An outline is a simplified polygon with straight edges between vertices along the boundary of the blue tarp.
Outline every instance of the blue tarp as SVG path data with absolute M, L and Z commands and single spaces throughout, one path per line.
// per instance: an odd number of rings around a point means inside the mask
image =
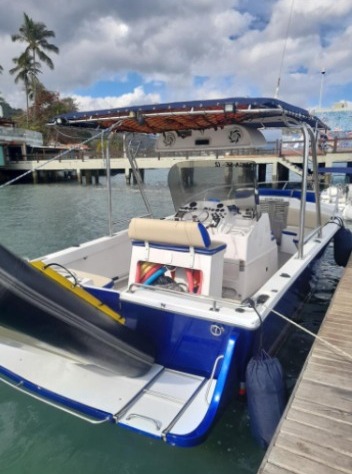
M 352 174 L 352 167 L 319 167 L 318 169 L 318 173 L 324 174 L 325 173 L 344 174 Z

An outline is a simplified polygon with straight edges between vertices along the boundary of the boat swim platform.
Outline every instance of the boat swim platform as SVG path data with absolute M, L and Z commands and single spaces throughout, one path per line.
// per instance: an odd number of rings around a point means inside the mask
M 352 360 L 334 351 L 320 341 L 315 340 L 283 415 L 258 471 L 258 474 L 323 474 L 352 473 Z M 319 331 L 318 335 L 352 357 L 352 256 L 339 283 Z

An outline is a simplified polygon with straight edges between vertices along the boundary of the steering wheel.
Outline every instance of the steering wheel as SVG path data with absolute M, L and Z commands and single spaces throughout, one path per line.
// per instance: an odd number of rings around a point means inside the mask
M 210 215 L 208 211 L 204 209 L 194 209 L 184 213 L 182 217 L 183 222 L 184 221 L 190 221 L 203 223 L 207 221 L 209 219 Z
M 226 218 L 229 213 L 228 206 L 220 201 L 193 201 L 181 207 L 175 216 L 176 219 L 184 221 L 188 221 L 199 222 L 207 225 L 212 227 L 216 227 Z

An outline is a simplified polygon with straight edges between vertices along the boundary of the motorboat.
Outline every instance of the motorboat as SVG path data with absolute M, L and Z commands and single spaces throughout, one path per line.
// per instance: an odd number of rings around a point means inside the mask
M 351 168 L 348 166 L 340 167 L 336 166 L 334 167 L 324 167 L 318 168 L 319 173 L 321 173 L 321 176 L 325 176 L 328 183 L 321 191 L 320 198 L 322 203 L 332 203 L 339 209 L 345 221 L 349 221 L 352 220 L 352 185 L 350 182 Z
M 316 153 L 316 134 L 326 126 L 305 110 L 276 99 L 228 98 L 224 99 L 148 105 L 66 114 L 53 118 L 51 125 L 100 130 L 102 134 L 154 134 L 158 151 L 181 153 L 190 150 L 200 150 L 199 157 L 175 163 L 169 170 L 168 183 L 175 210 L 172 215 L 155 218 L 141 185 L 140 189 L 146 204 L 147 216 L 133 216 L 125 230 L 114 232 L 110 224 L 109 235 L 26 262 L 4 248 L 0 247 L 0 378 L 15 388 L 93 423 L 113 422 L 122 427 L 179 446 L 193 446 L 203 441 L 235 392 L 244 387 L 246 365 L 260 347 L 272 355 L 282 342 L 288 324 L 277 313 L 294 320 L 309 292 L 312 273 L 324 251 L 342 226 L 335 204 L 320 202 Z M 257 165 L 245 156 L 231 156 L 232 149 L 266 146 L 263 129 L 299 129 L 304 137 L 302 187 L 294 192 L 273 187 L 262 192 L 257 188 Z M 307 199 L 308 159 L 312 159 L 316 185 L 314 199 Z M 138 185 L 141 181 L 136 154 L 126 150 Z M 228 150 L 222 157 L 213 157 L 216 149 Z

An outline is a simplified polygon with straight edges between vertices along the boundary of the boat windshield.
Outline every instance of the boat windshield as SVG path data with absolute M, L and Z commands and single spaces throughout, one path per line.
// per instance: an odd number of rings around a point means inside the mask
M 258 203 L 258 199 L 256 185 L 256 168 L 255 163 L 251 162 L 216 160 L 190 161 L 192 160 L 176 164 L 170 169 L 168 177 L 168 183 L 174 206 L 176 211 L 181 207 L 192 201 L 219 201 L 233 203 L 240 209 L 255 209 Z

